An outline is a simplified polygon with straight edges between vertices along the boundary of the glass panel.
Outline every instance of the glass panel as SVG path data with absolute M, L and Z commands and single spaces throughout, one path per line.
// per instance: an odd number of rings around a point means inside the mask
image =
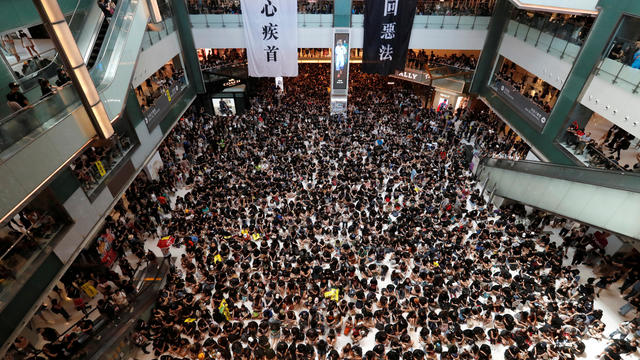
M 83 152 L 70 166 L 73 173 L 80 182 L 89 199 L 94 199 L 102 188 L 101 186 L 108 177 L 128 156 L 138 143 L 135 132 L 126 116 L 121 117 L 113 124 L 115 133 L 111 138 L 104 140 L 99 140 L 86 148 Z
M 483 16 L 489 16 L 492 14 L 495 1 L 487 0 L 481 0 L 472 2 L 463 0 L 451 0 L 447 1 L 435 0 L 418 0 L 416 6 L 416 16 L 422 15 L 459 16 L 470 16 L 474 15 Z M 352 14 L 364 14 L 366 0 L 352 0 Z
M 155 44 L 175 32 L 174 24 L 172 18 L 164 18 L 162 22 L 157 24 L 163 28 L 158 31 L 147 30 L 144 35 L 141 46 L 141 51 L 147 50 Z
M 81 105 L 79 96 L 75 88 L 69 84 L 53 94 L 28 107 L 22 109 L 11 116 L 0 121 L 0 151 L 4 151 L 21 140 L 27 142 L 38 136 L 41 132 L 47 130 L 63 118 L 69 115 L 69 112 L 77 107 Z M 34 130 L 41 130 L 37 132 Z
M 613 41 L 609 45 L 603 55 L 604 58 L 596 72 L 596 75 L 615 84 L 625 90 L 636 94 L 640 89 L 640 17 L 630 16 L 624 16 L 613 37 Z
M 42 258 L 38 256 L 50 251 L 52 242 L 68 223 L 68 216 L 64 210 L 57 201 L 45 193 L 41 193 L 22 210 L 6 223 L 0 225 L 0 310 L 4 307 L 13 297 L 35 269 L 38 260 Z
M 364 15 L 352 15 L 351 19 L 352 21 L 352 27 L 363 27 L 364 21 Z M 418 22 L 419 24 L 419 20 L 421 20 L 425 18 L 421 16 L 420 17 L 416 16 L 414 20 L 414 28 Z
M 490 166 L 537 175 L 578 182 L 586 183 L 604 187 L 628 190 L 635 192 L 640 192 L 640 175 L 615 171 L 611 171 L 575 166 L 556 165 L 552 163 L 536 161 L 524 161 L 526 160 L 515 161 L 503 159 L 486 159 L 486 164 Z
M 483 16 L 483 17 L 478 16 L 476 19 L 475 28 L 478 29 L 488 29 L 491 17 L 487 16 Z
M 238 27 L 242 27 L 242 19 L 241 15 L 225 14 L 210 14 L 208 15 L 191 15 L 190 17 L 191 23 L 194 28 L 205 28 Z M 329 14 L 298 14 L 298 27 L 333 27 L 333 15 Z M 354 16 L 354 20 L 352 22 L 352 26 L 357 26 L 359 20 L 362 27 L 362 15 L 359 19 Z
M 113 76 L 117 68 L 118 61 L 113 61 L 119 57 L 126 42 L 122 37 L 127 34 L 133 20 L 133 18 L 130 13 L 131 0 L 121 0 L 114 15 L 110 21 L 109 30 L 102 45 L 98 58 L 94 66 L 90 71 L 90 75 L 97 87 L 102 86 L 105 79 Z
M 573 63 L 594 21 L 592 17 L 580 16 L 569 16 L 561 14 L 529 12 L 522 10 L 514 9 L 511 20 L 506 28 L 505 33 L 515 37 L 527 43 L 542 49 L 552 55 Z

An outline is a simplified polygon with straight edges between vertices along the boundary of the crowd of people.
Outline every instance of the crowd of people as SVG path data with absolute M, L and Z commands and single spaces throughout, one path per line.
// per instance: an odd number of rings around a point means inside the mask
M 241 5 L 239 0 L 188 0 L 187 4 L 190 14 L 241 14 Z M 298 13 L 305 14 L 333 14 L 333 0 L 297 0 L 298 6 Z
M 184 69 L 175 70 L 174 64 L 170 62 L 162 67 L 148 78 L 141 84 L 136 87 L 136 95 L 140 106 L 143 113 L 147 112 L 150 108 L 154 106 L 158 98 L 165 95 L 167 90 L 169 90 L 174 85 L 178 83 L 184 82 Z
M 584 351 L 584 339 L 603 337 L 602 311 L 594 307 L 595 289 L 622 277 L 622 269 L 631 269 L 633 258 L 609 260 L 585 245 L 586 258 L 574 260 L 574 265 L 588 261 L 614 264 L 599 281 L 579 279 L 576 268 L 562 263 L 567 247 L 591 243 L 581 226 L 565 233 L 565 244 L 557 244 L 540 230 L 550 222 L 537 212 L 525 226 L 520 208 L 496 209 L 483 201 L 471 175 L 464 145 L 469 142 L 485 155 L 526 154 L 529 148 L 496 124 L 494 118 L 480 112 L 423 109 L 419 98 L 402 88 L 389 88 L 383 78 L 354 71 L 348 117 L 330 116 L 326 106 L 327 67 L 302 65 L 300 77 L 287 80 L 283 94 L 266 81 L 247 114 L 215 118 L 196 108 L 182 119 L 160 149 L 164 165 L 158 181 L 138 180 L 126 194 L 127 208 L 119 203 L 117 220 L 108 220 L 108 227 L 125 250 L 132 237 L 171 235 L 177 238 L 175 253 L 179 255 L 149 320 L 136 324 L 136 345 L 160 358 L 273 359 L 420 359 L 437 358 L 487 359 L 498 350 L 508 359 L 535 358 L 573 358 Z M 636 345 L 629 330 L 605 351 L 612 357 Z M 138 257 L 147 256 L 138 246 Z
M 86 192 L 91 192 L 100 185 L 105 177 L 119 162 L 122 157 L 131 149 L 133 145 L 130 138 L 125 134 L 115 134 L 113 137 L 96 146 L 90 146 L 78 157 L 74 160 L 70 167 L 75 177 L 79 180 L 82 187 Z
M 63 291 L 76 302 L 87 282 L 99 291 L 98 311 L 107 319 L 115 319 L 131 297 L 132 257 L 153 262 L 156 256 L 144 241 L 170 235 L 177 239 L 168 255 L 177 257 L 148 321 L 137 321 L 132 341 L 144 352 L 161 359 L 490 359 L 500 353 L 507 359 L 573 359 L 584 353 L 588 339 L 601 340 L 605 360 L 620 359 L 625 352 L 637 355 L 640 317 L 606 330 L 594 299 L 614 282 L 622 280 L 621 291 L 629 291 L 626 313 L 639 306 L 640 290 L 637 255 L 609 257 L 604 252 L 606 233 L 590 234 L 585 227 L 536 211 L 529 214 L 519 205 L 497 209 L 483 199 L 471 171 L 471 148 L 478 155 L 522 159 L 530 148 L 489 111 L 447 108 L 442 111 L 422 107 L 422 99 L 400 85 L 389 87 L 385 78 L 361 73 L 357 65 L 352 68 L 349 108 L 346 117 L 328 114 L 328 66 L 302 64 L 299 77 L 286 80 L 284 92 L 275 88 L 271 81 L 262 81 L 249 110 L 241 115 L 211 116 L 202 108 L 192 107 L 158 149 L 164 164 L 155 180 L 139 175 L 107 220 L 93 251 L 97 254 L 106 241 L 115 254 L 113 269 L 100 272 L 68 272 L 63 279 Z M 91 321 L 62 338 L 46 327 L 39 331 L 47 341 L 42 350 L 51 359 L 71 358 L 77 352 L 75 340 L 83 331 L 92 332 Z M 582 280 L 576 265 L 591 264 L 597 277 Z M 559 228 L 563 243 L 554 242 L 544 229 Z M 571 262 L 565 259 L 569 248 L 576 249 Z M 88 310 L 80 300 L 77 311 Z
M 419 69 L 425 69 L 427 65 L 435 67 L 444 65 L 470 71 L 475 70 L 478 61 L 474 55 L 458 54 L 436 55 L 432 50 L 429 54 L 423 49 L 421 50 L 409 50 L 407 57 L 407 63 L 410 68 Z
M 491 16 L 495 2 L 490 0 L 478 0 L 474 1 L 454 0 L 439 1 L 429 0 L 417 0 L 416 15 L 450 16 Z M 353 14 L 364 14 L 365 0 L 353 0 L 352 11 Z
M 608 56 L 610 59 L 615 60 L 631 67 L 635 69 L 640 69 L 640 38 L 634 41 L 630 41 L 623 38 L 616 38 Z
M 551 14 L 540 12 L 529 12 L 525 10 L 515 10 L 513 17 L 514 20 L 522 24 L 530 26 L 546 33 L 551 34 L 555 37 L 578 45 L 582 45 L 586 39 L 593 24 L 595 18 L 588 16 L 569 15 L 557 14 Z
M 491 16 L 495 2 L 490 0 L 464 1 L 457 0 L 437 1 L 430 1 L 418 0 L 416 10 L 416 15 L 455 16 Z M 189 12 L 193 14 L 241 14 L 240 0 L 188 0 L 188 4 Z M 298 13 L 305 14 L 333 14 L 334 0 L 298 0 Z M 352 14 L 364 14 L 365 0 L 354 0 L 352 4 Z
M 621 153 L 631 149 L 632 142 L 636 139 L 634 135 L 630 134 L 616 125 L 612 125 L 599 139 L 585 128 L 579 126 L 577 122 L 572 122 L 568 128 L 565 137 L 565 141 L 568 147 L 573 150 L 574 154 L 581 155 L 587 152 L 587 158 L 591 166 L 594 166 L 609 169 L 620 169 L 633 172 L 640 172 L 640 152 L 636 152 L 632 163 L 628 163 L 621 162 Z
M 200 49 L 198 54 L 201 70 L 209 70 L 219 68 L 219 67 L 246 63 L 247 59 L 246 54 L 244 49 Z
M 566 248 L 539 232 L 542 220 L 524 227 L 513 209 L 497 210 L 484 203 L 475 187 L 462 152 L 463 139 L 470 139 L 486 153 L 510 152 L 514 144 L 505 141 L 476 114 L 421 109 L 419 100 L 406 91 L 386 88 L 383 79 L 353 72 L 349 117 L 332 117 L 326 112 L 324 86 L 328 71 L 307 66 L 298 78 L 287 81 L 285 96 L 266 85 L 250 111 L 243 116 L 213 118 L 203 113 L 193 113 L 179 124 L 163 152 L 164 163 L 173 165 L 167 190 L 184 183 L 191 191 L 177 198 L 160 233 L 176 235 L 185 252 L 174 267 L 149 322 L 138 324 L 138 334 L 152 344 L 156 356 L 228 358 L 316 358 L 345 359 L 454 358 L 487 358 L 501 344 L 506 358 L 572 358 L 584 351 L 583 339 L 603 336 L 602 311 L 594 308 L 594 280 L 579 282 L 576 269 L 562 263 Z M 566 245 L 583 235 L 572 231 Z
M 34 254 L 59 230 L 60 223 L 55 220 L 52 216 L 41 209 L 30 207 L 21 211 L 12 217 L 6 225 L 0 227 L 0 292 L 9 288 L 20 272 L 24 270 L 25 264 L 29 263 Z
M 541 80 L 535 76 L 526 74 L 524 75 L 520 74 L 520 79 L 516 80 L 515 70 L 504 67 L 502 71 L 494 75 L 494 82 L 499 82 L 503 84 L 507 84 L 517 91 L 526 98 L 540 107 L 545 113 L 550 113 L 560 91 L 542 80 L 542 91 L 538 91 L 535 87 Z

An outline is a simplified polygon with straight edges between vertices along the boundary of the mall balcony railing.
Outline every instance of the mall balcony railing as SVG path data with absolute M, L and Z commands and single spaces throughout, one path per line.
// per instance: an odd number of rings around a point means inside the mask
M 569 128 L 556 142 L 561 146 L 575 158 L 583 164 L 588 167 L 610 170 L 621 171 L 632 171 L 630 167 L 625 169 L 615 158 L 613 154 L 606 156 L 604 146 L 600 145 L 594 140 L 585 141 L 581 138 L 581 134 Z
M 456 30 L 465 30 L 488 29 L 489 24 L 491 16 L 462 15 L 451 16 L 431 15 L 416 15 L 414 21 L 413 28 Z M 196 28 L 213 28 L 242 27 L 242 15 L 238 14 L 192 14 L 190 17 L 192 26 Z M 304 14 L 298 13 L 298 27 L 333 27 L 333 14 Z M 363 27 L 364 19 L 364 15 L 351 15 L 352 22 L 351 27 Z
M 488 29 L 491 16 L 463 15 L 416 15 L 414 19 L 413 28 L 453 30 L 465 30 Z M 352 27 L 363 27 L 364 21 L 364 15 L 352 15 Z
M 622 62 L 609 58 L 604 58 L 599 64 L 595 72 L 595 75 L 625 90 L 634 94 L 638 94 L 640 90 L 640 70 Z
M 58 69 L 62 68 L 62 61 L 55 48 L 52 48 L 45 51 L 40 51 L 38 58 L 23 59 L 12 64 L 7 64 L 10 66 L 16 82 L 20 85 L 21 92 L 31 99 L 39 97 L 40 92 L 38 79 L 42 78 L 49 79 L 51 84 L 55 83 Z M 76 42 L 81 53 L 86 60 L 90 54 L 100 26 L 104 20 L 104 16 L 94 0 L 79 0 L 76 5 L 73 11 L 65 16 L 69 25 L 70 31 Z M 0 117 L 10 116 L 10 113 L 3 112 L 9 109 L 2 107 L 0 110 Z M 2 53 L 6 59 L 11 55 L 2 47 Z M 28 62 L 28 66 L 22 66 Z
M 240 0 L 237 0 L 224 6 L 218 6 L 214 5 L 208 6 L 201 0 L 187 0 L 187 6 L 190 14 L 241 14 Z M 333 8 L 334 0 L 298 0 L 298 13 L 303 14 L 333 14 Z
M 416 16 L 423 15 L 460 16 L 470 16 L 474 15 L 483 16 L 491 16 L 494 8 L 489 4 L 493 1 L 485 0 L 478 0 L 473 2 L 460 0 L 453 1 L 453 4 L 438 0 L 418 0 L 416 3 Z M 365 9 L 365 0 L 353 0 L 352 5 L 352 13 L 359 15 L 363 14 Z
M 199 28 L 215 28 L 238 27 L 243 27 L 242 15 L 236 14 L 197 14 L 195 15 L 190 15 L 192 27 Z M 333 14 L 298 14 L 298 27 L 333 27 Z
M 11 114 L 0 120 L 0 160 L 4 160 L 17 152 L 23 145 L 29 143 L 49 130 L 69 115 L 74 110 L 82 105 L 78 92 L 72 85 L 66 84 L 63 88 L 46 97 L 42 97 L 34 101 L 33 96 L 29 106 Z M 132 5 L 130 0 L 120 0 L 116 12 L 110 21 L 109 30 L 105 38 L 95 65 L 90 71 L 90 75 L 102 97 L 107 97 L 110 101 L 105 102 L 105 107 L 113 119 L 120 108 L 121 103 L 114 101 L 110 93 L 113 84 L 127 86 L 121 83 L 131 79 L 116 76 L 116 69 L 119 69 L 118 62 L 124 53 L 125 41 L 133 20 L 129 7 L 138 5 Z M 5 151 L 12 147 L 15 148 L 10 151 Z M 130 64 L 129 68 L 133 68 L 134 64 Z M 55 67 L 56 71 L 61 67 Z
M 569 36 L 567 31 L 560 25 L 556 24 L 552 26 L 550 21 L 546 21 L 529 25 L 515 20 L 510 20 L 505 33 L 535 47 L 543 50 L 550 54 L 572 64 L 577 57 L 582 45 L 582 41 L 572 33 Z
M 158 24 L 163 28 L 158 31 L 147 30 L 144 35 L 141 47 L 141 51 L 147 50 L 159 42 L 163 39 L 171 35 L 176 31 L 174 23 L 173 18 L 165 18 Z
M 9 222 L 0 228 L 0 233 L 5 234 L 0 237 L 0 312 L 8 304 L 21 288 L 22 284 L 28 279 L 39 264 L 39 260 L 52 251 L 54 240 L 65 228 L 68 223 L 62 214 L 57 214 L 55 210 L 39 214 L 39 219 L 27 228 L 16 230 Z

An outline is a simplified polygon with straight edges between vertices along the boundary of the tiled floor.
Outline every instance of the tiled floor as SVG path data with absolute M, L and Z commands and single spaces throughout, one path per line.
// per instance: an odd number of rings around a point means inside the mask
M 587 125 L 584 132 L 591 132 L 591 137 L 600 143 L 602 142 L 601 138 L 605 135 L 609 129 L 613 124 L 603 117 L 595 113 Z M 627 150 L 621 151 L 621 158 L 619 162 L 622 166 L 627 165 L 632 166 L 637 163 L 636 154 L 640 153 L 638 146 L 640 139 L 637 138 L 632 141 L 631 147 Z M 610 152 L 606 151 L 604 155 L 611 156 Z

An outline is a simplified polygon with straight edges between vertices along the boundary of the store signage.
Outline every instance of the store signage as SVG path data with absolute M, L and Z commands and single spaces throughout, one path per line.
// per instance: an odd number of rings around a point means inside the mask
M 237 85 L 241 83 L 241 80 L 235 79 L 233 78 L 228 80 L 222 85 L 225 87 L 232 87 Z
M 417 70 L 409 69 L 405 69 L 401 71 L 396 71 L 391 77 L 397 78 L 414 82 L 422 84 L 429 85 L 429 77 L 428 73 Z
M 545 111 L 538 105 L 523 95 L 517 90 L 510 85 L 498 79 L 492 87 L 500 97 L 507 101 L 516 111 L 528 121 L 539 129 L 542 130 L 546 124 L 548 118 L 551 115 Z

